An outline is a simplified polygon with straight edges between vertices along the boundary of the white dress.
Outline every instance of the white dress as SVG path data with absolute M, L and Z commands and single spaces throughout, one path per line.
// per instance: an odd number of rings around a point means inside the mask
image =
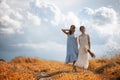
M 75 64 L 75 66 L 84 67 L 86 70 L 88 67 L 88 63 L 89 65 L 88 58 L 88 53 L 87 49 L 89 49 L 88 42 L 88 36 L 86 35 L 80 35 L 78 39 L 80 47 L 79 45 L 79 49 L 78 58 Z

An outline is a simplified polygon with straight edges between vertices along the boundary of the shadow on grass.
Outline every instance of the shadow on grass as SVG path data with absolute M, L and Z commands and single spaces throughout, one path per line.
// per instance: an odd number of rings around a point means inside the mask
M 68 73 L 72 71 L 56 71 L 51 73 L 41 72 L 36 76 L 36 80 L 38 80 L 42 78 L 49 78 L 55 75 L 57 75 L 63 73 Z

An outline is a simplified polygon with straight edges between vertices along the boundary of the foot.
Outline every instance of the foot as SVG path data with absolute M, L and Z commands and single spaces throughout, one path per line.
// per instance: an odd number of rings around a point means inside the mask
M 76 72 L 77 71 L 75 67 L 74 67 L 72 71 L 72 72 Z
M 87 69 L 84 69 L 85 74 L 87 71 Z
M 73 69 L 72 72 L 76 72 L 76 69 Z

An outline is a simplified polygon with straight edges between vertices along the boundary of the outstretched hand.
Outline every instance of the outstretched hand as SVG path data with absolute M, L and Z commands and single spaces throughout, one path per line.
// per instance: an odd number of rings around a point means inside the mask
M 61 29 L 65 34 L 69 34 L 69 29 Z
M 94 58 L 96 57 L 95 54 L 88 49 L 88 53 L 89 52 L 91 57 Z
M 96 57 L 94 53 L 90 53 L 91 57 L 94 58 Z

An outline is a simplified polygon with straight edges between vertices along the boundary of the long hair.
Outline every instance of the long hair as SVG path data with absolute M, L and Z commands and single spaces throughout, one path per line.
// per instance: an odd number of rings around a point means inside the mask
M 71 28 L 75 29 L 75 25 L 71 25 L 70 28 L 69 32 L 70 36 L 72 33 Z

